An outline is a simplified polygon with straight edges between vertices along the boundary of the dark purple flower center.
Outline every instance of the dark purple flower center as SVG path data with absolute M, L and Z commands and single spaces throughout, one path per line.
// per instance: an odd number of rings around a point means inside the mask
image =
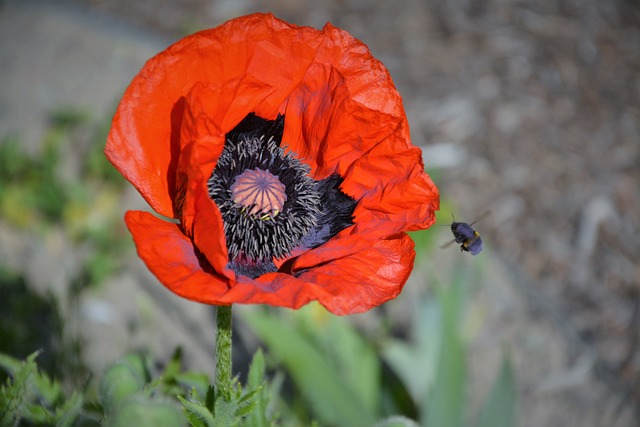
M 309 176 L 310 168 L 293 154 L 280 147 L 284 128 L 284 116 L 280 115 L 276 120 L 265 120 L 251 113 L 226 136 L 226 143 L 208 183 L 209 195 L 219 207 L 223 220 L 229 258 L 229 267 L 240 274 L 255 278 L 265 273 L 277 270 L 273 260 L 287 257 L 296 248 L 314 248 L 324 243 L 340 231 L 353 224 L 353 214 L 356 204 L 356 200 L 339 190 L 343 179 L 336 173 L 322 180 L 315 180 Z

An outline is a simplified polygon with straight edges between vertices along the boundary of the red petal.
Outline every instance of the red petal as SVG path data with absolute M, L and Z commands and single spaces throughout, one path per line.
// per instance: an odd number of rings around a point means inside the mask
M 185 99 L 185 106 L 181 129 L 179 160 L 176 173 L 176 188 L 174 197 L 175 215 L 180 218 L 186 232 L 192 233 L 192 221 L 197 212 L 195 208 L 193 192 L 204 188 L 215 167 L 218 158 L 224 147 L 226 133 L 232 129 L 264 99 L 274 90 L 269 86 L 256 81 L 246 75 L 243 79 L 231 81 L 223 85 L 215 85 L 211 83 L 196 83 Z
M 315 48 L 323 39 L 317 30 L 292 26 L 269 15 L 255 14 L 235 19 L 215 29 L 203 31 L 184 38 L 149 60 L 128 87 L 115 114 L 105 150 L 107 157 L 122 174 L 130 181 L 157 212 L 168 217 L 175 217 L 173 202 L 175 194 L 175 180 L 180 144 L 180 128 L 185 105 L 184 98 L 197 81 L 222 86 L 231 81 L 241 81 L 249 75 L 251 80 L 263 82 L 275 89 L 268 98 L 250 99 L 249 104 L 256 106 L 255 112 L 262 117 L 274 117 L 286 98 L 303 77 L 315 54 Z
M 141 212 L 128 212 L 126 219 L 141 257 L 159 280 L 176 293 L 190 299 L 210 304 L 261 303 L 297 308 L 315 299 L 337 315 L 364 311 L 397 296 L 410 273 L 415 255 L 411 239 L 401 231 L 424 228 L 434 223 L 438 200 L 438 191 L 423 170 L 420 150 L 410 145 L 409 130 L 401 99 L 383 65 L 372 56 L 364 44 L 329 24 L 321 31 L 289 25 L 269 15 L 255 14 L 233 20 L 220 27 L 187 37 L 150 60 L 128 88 L 115 116 L 105 152 L 114 165 L 131 181 L 156 211 L 167 216 L 181 216 L 181 227 Z M 309 164 L 316 180 L 338 171 L 344 178 L 343 190 L 359 201 L 355 214 L 356 225 L 342 231 L 327 243 L 290 261 L 293 274 L 269 273 L 254 280 L 229 272 L 221 213 L 208 197 L 206 183 L 222 150 L 226 133 L 251 111 L 264 118 L 274 118 L 278 112 L 287 114 L 283 144 Z
M 323 178 L 336 171 L 345 179 L 341 189 L 359 201 L 355 214 L 358 231 L 368 234 L 372 239 L 400 232 L 427 228 L 435 222 L 435 212 L 439 205 L 438 190 L 424 171 L 420 149 L 411 145 L 408 125 L 400 97 L 387 71 L 379 61 L 372 57 L 365 45 L 344 32 L 329 25 L 322 30 L 327 37 L 318 50 L 315 64 L 309 68 L 304 80 L 289 97 L 286 110 L 286 126 L 283 140 L 288 147 L 311 165 L 315 178 Z
M 196 215 L 193 222 L 193 230 L 194 242 L 196 246 L 205 256 L 215 271 L 219 274 L 233 280 L 235 277 L 235 273 L 226 267 L 228 262 L 228 255 L 225 237 L 223 221 L 219 209 L 209 197 L 206 189 L 198 188 L 194 188 L 195 208 Z
M 270 273 L 255 280 L 240 276 L 235 284 L 231 284 L 227 279 L 209 270 L 210 266 L 199 257 L 190 239 L 182 234 L 178 225 L 161 220 L 146 212 L 128 211 L 125 217 L 127 225 L 133 236 L 139 255 L 153 274 L 171 291 L 190 300 L 217 305 L 226 305 L 235 303 L 250 304 L 262 304 L 298 308 L 316 299 L 331 312 L 341 315 L 365 311 L 398 296 L 412 268 L 414 256 L 413 243 L 407 235 L 399 235 L 367 245 L 364 249 L 353 252 L 329 264 L 313 266 L 307 265 L 311 269 L 303 273 L 297 278 L 286 274 Z
M 149 269 L 158 279 L 162 283 L 173 292 L 181 296 L 192 300 L 210 304 L 220 304 L 220 298 L 229 290 L 229 283 L 227 279 L 207 271 L 211 267 L 198 256 L 191 240 L 182 233 L 178 225 L 161 220 L 146 212 L 134 211 L 128 211 L 125 216 L 125 221 L 134 239 L 138 253 Z
M 274 293 L 261 295 L 262 303 L 297 308 L 312 301 L 318 301 L 334 314 L 342 315 L 363 312 L 396 297 L 401 291 L 412 269 L 415 256 L 413 241 L 404 233 L 373 242 L 363 239 L 354 239 L 350 242 L 357 248 L 346 246 L 339 250 L 335 247 L 301 258 L 295 262 L 294 272 L 299 274 L 293 283 L 283 280 L 281 284 L 277 279 L 288 276 L 281 274 L 272 274 L 259 277 L 256 281 L 265 285 L 272 281 L 280 287 Z M 240 277 L 238 282 L 243 282 L 246 278 Z M 332 261 L 327 263 L 323 261 L 328 258 Z
M 300 280 L 306 281 L 317 286 L 316 296 L 319 302 L 334 314 L 342 315 L 363 312 L 380 305 L 398 296 L 412 271 L 415 256 L 414 243 L 408 235 L 403 233 L 381 240 L 377 241 L 365 249 L 325 264 L 315 266 L 299 276 Z

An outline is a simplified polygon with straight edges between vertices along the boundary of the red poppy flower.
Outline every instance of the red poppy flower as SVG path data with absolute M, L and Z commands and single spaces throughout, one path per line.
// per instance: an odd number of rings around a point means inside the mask
M 420 150 L 410 144 L 408 123 L 399 96 L 385 67 L 371 55 L 366 46 L 345 32 L 328 24 L 322 30 L 293 26 L 267 14 L 255 14 L 231 20 L 221 26 L 186 37 L 148 61 L 126 91 L 114 117 L 105 152 L 111 163 L 133 184 L 157 213 L 174 221 L 166 221 L 146 212 L 130 211 L 124 216 L 141 258 L 160 281 L 179 296 L 209 304 L 257 303 L 297 308 L 315 299 L 336 315 L 366 311 L 398 295 L 412 270 L 415 254 L 412 241 L 405 232 L 430 227 L 439 204 L 438 191 L 424 171 Z

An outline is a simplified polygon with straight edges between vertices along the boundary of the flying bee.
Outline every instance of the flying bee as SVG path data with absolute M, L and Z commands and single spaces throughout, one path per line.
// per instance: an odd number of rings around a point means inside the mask
M 451 225 L 451 230 L 454 236 L 453 240 L 440 247 L 443 249 L 454 243 L 461 243 L 460 250 L 465 251 L 475 255 L 479 254 L 483 248 L 482 240 L 479 233 L 471 227 L 490 213 L 490 211 L 488 211 L 470 224 L 463 222 L 456 222 L 452 213 L 453 221 Z

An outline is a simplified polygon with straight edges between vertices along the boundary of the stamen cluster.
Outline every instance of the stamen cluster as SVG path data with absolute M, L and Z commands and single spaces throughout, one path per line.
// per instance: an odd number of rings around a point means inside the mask
M 266 270 L 275 270 L 271 258 L 281 258 L 290 253 L 316 224 L 321 204 L 321 196 L 316 188 L 316 183 L 309 175 L 309 167 L 279 146 L 279 142 L 284 124 L 284 117 L 280 116 L 275 122 L 263 120 L 250 115 L 233 131 L 228 134 L 226 143 L 211 177 L 208 181 L 209 194 L 221 211 L 231 267 L 251 275 L 252 269 L 262 273 Z M 252 179 L 251 174 L 262 174 L 271 180 L 272 198 L 282 200 L 282 207 L 275 199 L 273 209 L 258 203 L 251 203 L 242 195 L 243 184 Z M 283 190 L 283 197 L 276 194 Z

